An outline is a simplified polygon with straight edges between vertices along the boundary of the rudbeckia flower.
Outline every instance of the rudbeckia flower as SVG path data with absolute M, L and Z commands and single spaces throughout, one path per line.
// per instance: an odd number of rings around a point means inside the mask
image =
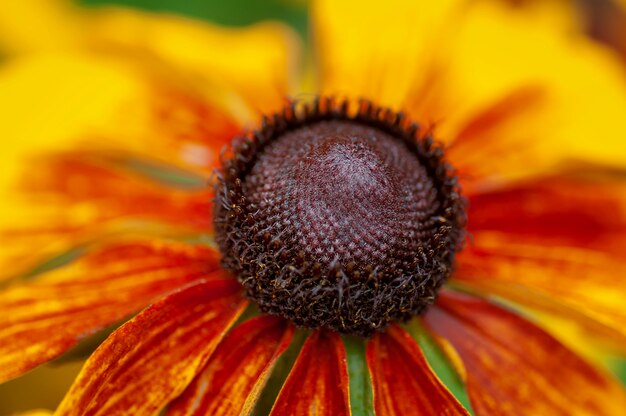
M 624 388 L 607 371 L 596 351 L 626 352 L 625 290 L 626 192 L 623 171 L 626 160 L 626 75 L 617 56 L 580 34 L 577 17 L 560 2 L 542 2 L 520 9 L 499 1 L 315 1 L 311 7 L 314 52 L 309 68 L 297 72 L 300 44 L 293 33 L 279 24 L 265 23 L 242 29 L 226 29 L 187 19 L 120 9 L 77 10 L 59 1 L 3 2 L 1 41 L 6 57 L 0 72 L 2 160 L 0 380 L 11 380 L 62 354 L 102 328 L 118 325 L 90 356 L 57 410 L 58 415 L 183 414 L 363 415 L 460 414 L 566 414 L 621 415 L 626 407 Z M 563 333 L 564 322 L 584 335 L 577 338 Z

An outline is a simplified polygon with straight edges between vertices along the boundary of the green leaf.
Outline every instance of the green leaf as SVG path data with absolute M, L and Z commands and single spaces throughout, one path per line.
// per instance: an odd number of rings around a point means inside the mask
M 353 416 L 373 416 L 374 412 L 372 390 L 371 382 L 365 354 L 367 341 L 361 338 L 352 336 L 344 336 L 343 341 L 346 349 L 350 388 L 350 401 L 351 411 Z
M 465 408 L 472 414 L 474 414 L 467 392 L 465 384 L 436 341 L 428 331 L 423 327 L 418 319 L 414 319 L 403 326 L 418 343 L 432 369 L 441 381 Z

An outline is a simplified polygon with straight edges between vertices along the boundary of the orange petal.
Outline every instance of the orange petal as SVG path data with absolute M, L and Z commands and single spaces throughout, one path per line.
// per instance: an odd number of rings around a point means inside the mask
M 149 104 L 150 111 L 148 121 L 160 134 L 161 148 L 154 154 L 168 163 L 177 162 L 188 168 L 193 168 L 202 172 L 207 175 L 212 175 L 215 168 L 219 167 L 220 163 L 219 156 L 223 148 L 242 128 L 231 113 L 235 112 L 224 102 L 214 102 L 209 98 L 198 96 L 191 92 L 170 88 L 157 87 Z
M 196 186 L 189 189 L 182 189 L 184 185 L 168 187 L 149 174 L 141 174 L 151 162 L 133 159 L 127 155 L 92 152 L 72 152 L 48 157 L 38 161 L 36 170 L 23 179 L 23 188 L 34 201 L 45 201 L 50 205 L 55 205 L 66 210 L 79 203 L 83 211 L 89 211 L 87 207 L 93 211 L 91 221 L 98 223 L 120 217 L 138 216 L 144 219 L 153 219 L 206 231 L 211 228 L 212 190 L 206 178 L 198 177 Z M 154 166 L 154 170 L 170 168 L 166 166 Z
M 467 248 L 457 257 L 458 265 L 454 279 L 471 289 L 498 295 L 521 304 L 566 316 L 599 335 L 615 341 L 614 346 L 623 350 L 626 346 L 626 312 L 623 306 L 626 299 L 622 282 L 626 272 L 626 264 L 620 259 L 591 250 L 563 247 L 552 247 L 520 243 L 503 235 L 484 233 L 474 233 L 476 246 Z
M 384 334 L 376 334 L 367 346 L 367 359 L 373 385 L 374 401 L 377 416 L 419 414 L 446 415 L 465 415 L 469 414 L 440 381 L 427 363 L 419 347 L 407 332 L 397 326 L 392 326 Z
M 11 242 L 10 247 L 0 255 L 0 276 L 13 275 L 28 268 L 45 257 L 113 232 L 130 228 L 139 229 L 144 232 L 157 224 L 178 232 L 206 232 L 212 229 L 212 191 L 206 182 L 200 178 L 196 180 L 196 189 L 179 189 L 157 183 L 158 177 L 149 180 L 139 177 L 139 173 L 130 174 L 131 167 L 119 166 L 132 163 L 119 155 L 73 152 L 48 157 L 37 162 L 37 167 L 24 179 L 25 199 L 23 206 L 16 207 L 14 215 L 9 214 L 0 218 L 0 238 Z M 157 175 L 164 171 L 165 167 L 155 166 L 150 174 Z M 189 180 L 197 177 L 180 175 L 181 187 Z M 174 174 L 178 172 L 165 170 L 165 174 Z M 136 169 L 147 168 L 142 165 Z
M 170 77 L 157 76 L 155 68 L 142 70 L 128 63 L 99 56 L 67 53 L 17 59 L 0 71 L 0 98 L 15 97 L 0 104 L 8 122 L 0 124 L 0 137 L 11 137 L 0 156 L 3 173 L 0 177 L 0 234 L 11 229 L 11 234 L 0 237 L 12 242 L 0 254 L 0 276 L 16 269 L 16 262 L 25 263 L 37 254 L 49 255 L 108 231 L 112 219 L 118 229 L 130 225 L 145 230 L 146 220 L 205 230 L 211 227 L 211 193 L 208 178 L 219 162 L 220 150 L 239 128 L 221 104 L 199 96 L 170 81 Z M 185 187 L 185 182 L 178 182 L 178 190 L 160 185 L 181 172 L 184 180 L 193 180 L 193 187 Z M 20 178 L 27 191 L 25 195 L 13 188 Z
M 247 302 L 240 297 L 240 285 L 233 279 L 212 281 L 200 281 L 170 295 L 151 306 L 114 332 L 90 357 L 57 411 L 58 415 L 154 414 L 179 395 L 204 365 L 226 332 L 243 310 Z
M 4 167 L 0 176 L 0 193 L 8 192 L 7 188 L 23 173 L 30 174 L 37 171 L 29 158 L 35 155 L 78 149 L 111 149 L 137 153 L 182 167 L 196 169 L 209 175 L 218 160 L 221 148 L 241 127 L 234 119 L 229 97 L 220 97 L 217 87 L 203 95 L 190 87 L 189 80 L 180 81 L 181 75 L 169 72 L 153 61 L 149 64 L 140 65 L 133 61 L 131 56 L 115 57 L 100 53 L 88 53 L 65 50 L 60 52 L 23 56 L 0 68 L 0 110 L 3 114 L 3 122 L 0 126 L 0 137 L 12 138 L 3 142 L 3 151 L 0 158 Z
M 535 176 L 545 171 L 547 166 L 554 164 L 563 155 L 557 155 L 544 149 L 548 141 L 529 140 L 525 130 L 521 130 L 518 126 L 532 120 L 540 119 L 549 105 L 547 89 L 534 85 L 526 85 L 505 93 L 493 101 L 476 108 L 466 122 L 462 123 L 453 137 L 444 138 L 452 143 L 446 148 L 446 157 L 458 172 L 464 192 L 470 194 L 483 188 L 510 182 L 520 177 Z
M 205 368 L 185 391 L 168 409 L 167 415 L 208 415 L 217 416 L 249 414 L 261 390 L 266 382 L 277 359 L 288 347 L 293 336 L 293 327 L 280 317 L 262 316 L 247 321 L 232 331 L 217 348 Z
M 333 332 L 319 331 L 312 334 L 305 343 L 272 409 L 271 415 L 330 415 L 335 416 L 350 415 L 349 396 L 349 384 L 345 348 L 339 335 Z
M 79 339 L 107 325 L 115 322 L 141 309 L 161 295 L 200 278 L 227 278 L 219 268 L 217 253 L 212 249 L 175 243 L 159 243 L 131 242 L 95 249 L 70 265 L 38 276 L 33 281 L 0 291 L 0 308 L 3 312 L 0 321 L 0 380 L 6 380 L 17 376 L 59 355 L 77 343 Z
M 449 292 L 442 292 L 436 307 L 431 308 L 425 317 L 426 324 L 435 332 L 449 340 L 459 353 L 467 370 L 467 385 L 470 399 L 477 414 L 538 415 L 570 415 L 574 414 L 613 415 L 621 414 L 626 407 L 626 397 L 623 389 L 616 381 L 584 361 L 538 327 L 512 313 L 478 298 Z
M 588 329 L 616 341 L 615 346 L 623 350 L 626 346 L 626 313 L 623 307 L 626 297 L 621 278 L 626 274 L 626 263 L 623 259 L 623 248 L 626 242 L 626 184 L 619 177 L 600 172 L 595 175 L 546 178 L 498 191 L 470 196 L 469 229 L 472 241 L 458 257 L 458 266 L 455 279 L 473 289 L 498 295 L 519 303 L 573 318 Z

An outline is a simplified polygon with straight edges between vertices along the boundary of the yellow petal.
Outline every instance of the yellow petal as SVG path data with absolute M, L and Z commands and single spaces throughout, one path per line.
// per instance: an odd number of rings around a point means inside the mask
M 43 48 L 58 47 L 65 46 L 74 42 L 78 39 L 77 32 L 80 22 L 79 17 L 68 0 L 21 0 L 19 1 L 3 1 L 0 5 L 0 51 L 4 53 L 14 53 L 26 51 L 31 51 Z
M 13 61 L 0 69 L 0 110 L 3 115 L 3 121 L 0 125 L 0 137 L 2 137 L 1 176 L 0 189 L 5 189 L 8 184 L 14 182 L 17 172 L 28 169 L 27 155 L 70 148 L 77 142 L 98 132 L 109 131 L 130 113 L 136 114 L 141 111 L 141 104 L 148 101 L 149 90 L 138 74 L 134 74 L 112 61 L 89 56 L 55 54 L 51 55 L 38 55 Z M 125 125 L 124 129 L 137 129 L 139 126 Z
M 559 158 L 580 159 L 622 166 L 626 165 L 626 147 L 621 143 L 626 134 L 626 119 L 622 116 L 626 110 L 626 71 L 616 55 L 580 34 L 570 33 L 533 13 L 511 9 L 498 2 L 479 2 L 466 15 L 448 52 L 447 82 L 452 86 L 450 93 L 456 95 L 455 101 L 460 115 L 446 123 L 446 115 L 442 114 L 441 131 L 443 135 L 454 138 L 460 129 L 472 121 L 473 114 L 514 92 L 526 88 L 536 88 L 543 92 L 544 98 L 525 114 L 512 122 L 495 125 L 489 133 L 495 143 L 499 137 L 502 152 L 513 144 L 536 147 L 535 155 L 547 162 Z M 502 164 L 493 170 L 505 170 L 509 155 L 500 159 Z M 476 167 L 490 158 L 475 160 Z M 530 154 L 527 159 L 528 164 L 535 163 Z
M 67 189 L 51 197 L 52 187 L 36 194 L 37 200 L 25 199 L 15 185 L 38 182 L 54 158 L 49 154 L 71 150 L 77 156 L 76 148 L 91 150 L 121 150 L 130 154 L 139 154 L 172 165 L 209 171 L 218 159 L 221 147 L 239 128 L 229 115 L 227 93 L 221 97 L 218 88 L 212 89 L 213 97 L 199 96 L 178 83 L 178 78 L 165 77 L 132 62 L 128 63 L 112 57 L 76 52 L 52 52 L 21 56 L 0 69 L 0 110 L 3 115 L 0 131 L 2 150 L 0 157 L 0 239 L 7 239 L 8 230 L 12 243 L 0 251 L 0 264 L 5 264 L 3 276 L 18 273 L 17 260 L 26 265 L 38 260 L 33 255 L 50 256 L 63 251 L 76 242 L 76 237 L 90 228 L 84 226 L 102 206 L 102 201 L 70 201 Z M 101 191 L 106 184 L 91 172 L 91 177 L 76 180 L 65 172 L 58 179 L 74 191 L 96 180 Z M 45 230 L 66 229 L 67 233 L 51 234 Z M 127 202 L 120 193 L 113 201 Z M 29 231 L 21 238 L 15 238 L 19 231 Z M 75 157 L 87 163 L 85 155 Z M 129 178 L 126 189 L 135 181 Z M 138 206 L 129 202 L 128 207 Z
M 451 0 L 436 2 L 393 1 L 384 3 L 320 1 L 314 7 L 315 28 L 321 50 L 322 89 L 325 93 L 365 97 L 386 105 L 407 110 L 413 118 L 434 129 L 436 138 L 448 143 L 475 138 L 471 147 L 455 142 L 459 149 L 452 161 L 462 167 L 464 175 L 483 182 L 522 176 L 556 166 L 562 159 L 582 159 L 617 165 L 626 164 L 626 147 L 619 143 L 626 134 L 626 119 L 620 115 L 626 111 L 626 75 L 622 64 L 612 52 L 592 42 L 582 34 L 581 25 L 574 9 L 565 2 L 552 1 L 540 2 L 529 8 L 515 8 L 497 0 L 468 2 Z M 508 105 L 520 97 L 523 104 L 500 116 L 490 119 L 504 103 Z M 467 128 L 484 123 L 479 132 Z
M 430 60 L 433 44 L 444 31 L 454 12 L 458 11 L 464 0 L 421 1 L 405 0 L 394 0 L 382 2 L 350 0 L 346 1 L 320 0 L 315 2 L 313 7 L 314 33 L 319 46 L 322 83 L 321 88 L 324 94 L 338 94 L 362 97 L 374 100 L 380 104 L 397 107 L 403 104 L 410 89 L 416 78 L 425 76 L 425 64 Z
M 277 23 L 264 23 L 246 28 L 224 28 L 182 17 L 144 13 L 129 10 L 112 8 L 102 10 L 93 15 L 88 35 L 96 42 L 108 47 L 120 48 L 130 54 L 161 60 L 175 66 L 179 70 L 194 76 L 200 81 L 208 77 L 236 89 L 258 112 L 267 112 L 280 107 L 292 86 L 299 46 L 296 34 L 285 26 Z
M 199 86 L 208 79 L 214 84 L 233 89 L 240 93 L 257 113 L 263 113 L 280 108 L 294 83 L 300 44 L 297 35 L 285 25 L 268 22 L 245 28 L 225 28 L 179 16 L 151 13 L 119 8 L 74 8 L 68 0 L 26 0 L 0 5 L 0 52 L 8 53 L 26 50 L 81 48 L 95 49 L 99 53 L 111 54 L 131 59 L 142 59 L 148 62 L 159 61 L 170 66 L 177 73 L 187 73 Z
M 209 96 L 190 90 L 172 74 L 163 75 L 158 69 L 151 71 L 144 66 L 109 56 L 78 52 L 56 52 L 28 56 L 13 60 L 0 69 L 0 110 L 3 115 L 0 131 L 2 143 L 0 190 L 7 190 L 9 185 L 15 182 L 18 173 L 35 167 L 30 157 L 56 151 L 73 149 L 77 147 L 116 148 L 152 155 L 160 154 L 170 163 L 185 159 L 190 165 L 198 162 L 189 156 L 190 149 L 181 147 L 184 142 L 205 143 L 216 142 L 219 149 L 239 127 L 229 114 L 234 112 L 229 103 L 237 99 L 228 92 L 213 87 Z M 179 148 L 172 153 L 173 140 Z

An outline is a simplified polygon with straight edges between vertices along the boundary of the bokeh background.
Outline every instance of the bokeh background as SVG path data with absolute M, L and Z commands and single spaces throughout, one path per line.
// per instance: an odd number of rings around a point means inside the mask
M 95 8 L 113 5 L 119 5 L 161 13 L 171 13 L 229 26 L 242 26 L 265 20 L 278 20 L 290 25 L 301 37 L 305 45 L 310 45 L 311 37 L 309 31 L 307 11 L 307 0 L 74 0 L 79 6 L 87 8 Z M 84 358 L 107 336 L 107 330 L 85 341 L 70 353 L 55 361 L 39 368 L 16 380 L 0 385 L 0 416 L 37 408 L 53 409 L 59 402 L 82 366 Z M 570 2 L 581 11 L 589 36 L 609 45 L 622 55 L 626 66 L 626 0 L 554 0 Z M 615 358 L 612 365 L 612 370 L 626 386 L 626 360 Z M 546 0 L 500 0 L 513 3 L 519 7 L 524 7 L 526 3 Z M 21 1 L 19 0 L 1 0 L 5 1 Z
M 214 0 L 184 0 L 180 1 L 172 0 L 74 0 L 79 4 L 86 7 L 96 7 L 110 5 L 122 5 L 150 11 L 172 13 L 204 20 L 224 25 L 235 26 L 248 25 L 263 20 L 280 20 L 292 26 L 304 37 L 308 36 L 307 0 L 230 0 L 226 1 Z

